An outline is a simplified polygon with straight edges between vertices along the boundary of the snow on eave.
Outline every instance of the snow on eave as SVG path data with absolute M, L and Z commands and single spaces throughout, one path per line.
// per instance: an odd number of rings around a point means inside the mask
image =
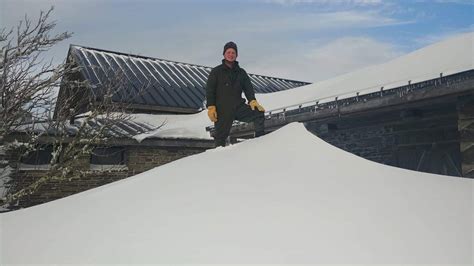
M 156 130 L 142 134 L 137 135 L 132 138 L 140 142 L 146 139 L 169 139 L 192 140 L 210 140 L 212 139 L 205 128 L 211 124 L 208 119 L 206 110 L 195 114 L 164 115 L 148 114 L 133 114 L 132 118 L 133 121 L 141 123 L 147 123 L 156 127 L 158 127 Z
M 385 63 L 368 67 L 333 78 L 327 80 L 285 91 L 276 92 L 268 95 L 258 94 L 259 100 L 269 111 L 273 111 L 310 102 L 328 102 L 334 100 L 336 96 L 340 99 L 357 96 L 357 94 L 362 95 L 378 91 L 382 86 L 386 90 L 406 85 L 409 81 L 413 83 L 419 82 L 439 77 L 441 72 L 444 76 L 473 69 L 473 45 L 474 33 L 463 34 L 423 48 Z

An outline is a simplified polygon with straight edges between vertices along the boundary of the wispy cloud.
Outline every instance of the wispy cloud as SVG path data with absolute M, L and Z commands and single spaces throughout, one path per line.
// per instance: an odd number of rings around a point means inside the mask
M 286 5 L 305 4 L 309 4 L 309 3 L 313 4 L 328 5 L 332 5 L 336 4 L 341 5 L 341 4 L 350 5 L 376 5 L 381 4 L 384 2 L 381 0 L 265 0 L 265 2 L 269 3 L 273 3 Z
M 474 2 L 471 0 L 435 0 L 436 3 L 453 4 L 453 3 L 455 4 L 470 5 L 474 5 Z
M 414 39 L 414 44 L 418 47 L 423 47 L 440 41 L 451 37 L 457 35 L 474 31 L 474 23 L 469 26 L 464 28 L 452 28 L 446 29 L 442 32 L 439 32 L 435 34 L 429 34 L 420 36 Z
M 301 12 L 287 12 L 280 14 L 272 14 L 261 16 L 254 14 L 248 14 L 245 21 L 241 24 L 237 25 L 233 30 L 249 32 L 273 32 L 277 31 L 281 32 L 290 31 L 304 30 L 312 32 L 337 29 L 342 28 L 347 29 L 380 27 L 413 23 L 413 21 L 404 21 L 385 16 L 377 12 L 371 11 L 357 11 L 344 11 L 319 13 Z
M 260 56 L 253 55 L 254 59 L 249 66 L 250 70 L 256 73 L 264 73 L 268 75 L 273 75 L 309 81 L 317 81 L 322 80 L 372 65 L 386 62 L 402 54 L 398 47 L 392 44 L 378 41 L 369 37 L 352 36 L 354 37 L 342 37 L 328 42 L 320 41 L 314 41 L 289 48 L 287 53 L 273 53 L 264 60 L 265 55 Z

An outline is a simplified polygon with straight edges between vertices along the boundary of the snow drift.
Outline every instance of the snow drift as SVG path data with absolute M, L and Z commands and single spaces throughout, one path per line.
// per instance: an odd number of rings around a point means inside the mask
M 135 263 L 392 263 L 471 264 L 473 251 L 473 197 L 474 185 L 473 180 L 421 173 L 382 165 L 360 158 L 329 145 L 307 131 L 302 124 L 291 124 L 266 136 L 224 148 L 219 148 L 173 162 L 125 180 L 42 205 L 1 215 L 1 264 L 18 263 Z

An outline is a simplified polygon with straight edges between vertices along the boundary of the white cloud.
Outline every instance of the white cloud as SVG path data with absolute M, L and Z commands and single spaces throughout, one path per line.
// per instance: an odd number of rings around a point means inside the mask
M 381 42 L 371 38 L 365 37 L 343 37 L 325 43 L 315 42 L 289 48 L 288 53 L 274 54 L 256 57 L 248 67 L 249 72 L 276 76 L 299 80 L 310 81 L 317 81 L 325 79 L 372 65 L 386 62 L 402 54 L 393 44 Z
M 372 5 L 383 4 L 382 0 L 267 0 L 264 2 L 270 3 L 274 3 L 286 5 L 302 4 L 306 4 L 311 3 L 328 5 L 331 4 L 335 4 L 364 5 Z
M 436 3 L 447 4 L 459 4 L 474 5 L 474 2 L 471 0 L 435 0 Z
M 311 32 L 315 32 L 327 30 L 332 30 L 340 28 L 348 29 L 380 27 L 393 25 L 397 25 L 411 23 L 411 21 L 402 21 L 389 17 L 383 16 L 377 12 L 371 11 L 337 11 L 335 12 L 309 13 L 307 12 L 287 12 L 280 14 L 247 14 L 247 18 L 233 28 L 233 31 L 246 32 L 260 32 L 271 33 L 276 31 L 281 32 L 303 30 Z
M 439 32 L 435 34 L 424 35 L 416 38 L 414 39 L 414 43 L 416 46 L 415 48 L 426 46 L 440 41 L 451 37 L 457 35 L 469 32 L 473 32 L 474 30 L 474 24 L 472 24 L 468 27 L 460 28 L 446 28 L 443 32 Z
M 337 39 L 323 46 L 312 49 L 307 55 L 308 60 L 317 64 L 323 65 L 328 73 L 338 73 L 339 74 L 374 64 L 384 62 L 400 55 L 400 54 L 392 44 L 385 43 L 366 37 L 346 37 Z

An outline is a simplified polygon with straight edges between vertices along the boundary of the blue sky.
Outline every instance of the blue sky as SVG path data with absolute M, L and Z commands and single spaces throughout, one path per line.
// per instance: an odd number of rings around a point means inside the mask
M 47 10 L 51 5 L 55 6 L 52 18 L 57 21 L 57 31 L 69 31 L 74 33 L 73 37 L 55 47 L 47 56 L 53 56 L 57 61 L 65 58 L 70 43 L 209 66 L 214 66 L 221 62 L 223 44 L 232 39 L 239 47 L 239 61 L 248 72 L 307 81 L 322 80 L 367 66 L 384 62 L 454 35 L 474 30 L 474 1 L 439 0 L 427 1 L 323 0 L 187 1 L 113 0 L 0 0 L 0 28 L 14 26 L 26 14 L 36 18 L 41 10 Z

